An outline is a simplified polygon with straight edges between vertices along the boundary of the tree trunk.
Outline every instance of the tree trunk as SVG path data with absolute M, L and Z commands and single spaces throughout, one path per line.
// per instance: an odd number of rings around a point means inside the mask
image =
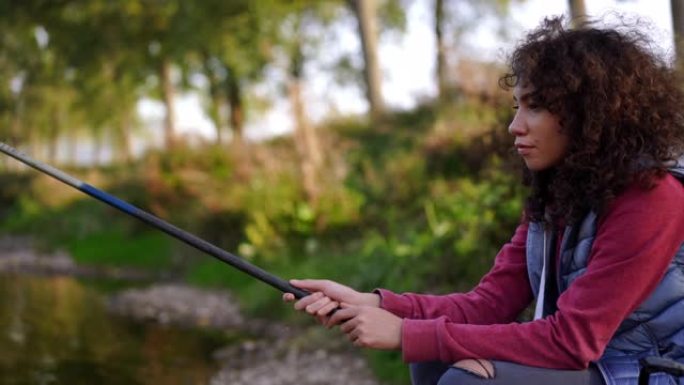
M 18 94 L 15 99 L 16 103 L 13 109 L 10 128 L 10 132 L 8 140 L 8 144 L 14 146 L 18 148 L 24 140 L 24 138 L 21 133 L 23 125 L 21 116 L 23 101 L 21 94 Z M 17 170 L 17 162 L 7 162 L 7 157 L 3 157 L 5 161 L 6 169 L 9 170 Z
M 78 157 L 77 153 L 79 137 L 78 138 L 79 133 L 75 130 L 71 130 L 71 132 L 67 135 L 71 138 L 66 142 L 66 151 L 67 155 L 65 161 L 67 163 L 73 166 L 76 166 L 78 162 Z
M 241 88 L 237 80 L 232 75 L 227 82 L 228 92 L 228 98 L 230 110 L 230 123 L 236 139 L 239 139 L 237 143 L 242 143 L 243 138 L 244 120 L 244 114 L 242 96 Z
M 215 72 L 210 63 L 212 60 L 212 56 L 205 52 L 203 55 L 204 65 L 204 71 L 209 83 L 210 104 L 208 114 L 214 125 L 216 136 L 215 143 L 220 146 L 223 141 L 223 135 L 225 123 L 225 119 L 223 114 L 224 98 L 221 91 L 221 82 L 218 75 Z
M 123 112 L 123 115 L 119 121 L 118 133 L 119 135 L 119 144 L 117 153 L 117 157 L 120 162 L 126 163 L 130 163 L 132 159 L 131 140 L 130 134 L 131 130 L 131 110 L 127 110 Z
M 13 109 L 11 126 L 10 129 L 10 140 L 9 144 L 17 146 L 22 139 L 22 127 L 23 97 L 20 93 L 16 98 L 16 103 Z
M 288 86 L 289 97 L 292 105 L 292 109 L 295 122 L 295 130 L 294 137 L 295 145 L 300 161 L 300 168 L 303 180 L 303 186 L 307 201 L 312 207 L 316 207 L 320 194 L 318 172 L 322 163 L 322 159 L 319 142 L 316 133 L 307 118 L 301 94 L 304 59 L 300 42 L 296 42 L 291 53 L 290 74 L 290 78 Z
M 684 0 L 671 0 L 671 7 L 673 26 L 673 30 L 676 58 L 676 68 L 681 71 L 684 69 Z
M 93 138 L 93 154 L 92 165 L 96 167 L 101 165 L 102 151 L 104 142 L 103 137 L 103 132 L 96 132 Z
M 175 109 L 174 104 L 175 92 L 171 77 L 171 62 L 167 59 L 163 59 L 160 69 L 160 83 L 164 106 L 165 104 L 166 112 L 164 122 L 164 146 L 167 150 L 172 148 L 175 143 Z
M 440 102 L 445 102 L 448 93 L 447 74 L 446 49 L 443 34 L 444 12 L 444 0 L 435 0 L 434 11 L 434 28 L 436 43 L 436 74 L 438 89 L 438 98 Z
M 59 106 L 54 106 L 51 110 L 52 122 L 48 128 L 47 143 L 47 159 L 50 164 L 56 164 L 58 147 L 58 138 L 60 130 L 61 120 Z
M 569 8 L 572 24 L 574 28 L 579 28 L 586 19 L 587 15 L 586 8 L 584 0 L 569 0 Z
M 365 64 L 364 72 L 366 85 L 366 93 L 369 104 L 371 117 L 375 123 L 381 118 L 384 113 L 384 105 L 381 88 L 381 77 L 377 49 L 377 40 L 378 36 L 377 27 L 377 4 L 376 0 L 353 0 L 352 2 L 354 11 L 358 21 L 361 40 Z
M 28 149 L 28 154 L 34 154 L 40 161 L 39 149 L 40 151 L 39 140 L 33 131 L 33 130 L 29 129 L 27 133 L 25 138 L 26 140 L 26 145 Z
M 233 133 L 232 144 L 233 154 L 236 161 L 237 171 L 238 177 L 245 178 L 250 174 L 250 166 L 245 144 L 244 135 L 244 107 L 241 87 L 232 70 L 229 70 L 227 85 L 228 103 L 230 110 L 230 123 Z
M 224 122 L 223 113 L 222 115 L 223 100 L 217 90 L 218 86 L 217 84 L 212 84 L 212 80 L 210 80 L 210 89 L 211 105 L 209 109 L 209 116 L 212 121 L 214 125 L 216 137 L 215 142 L 216 145 L 221 145 L 223 141 Z
M 58 139 L 57 130 L 54 124 L 52 124 L 49 129 L 50 131 L 48 136 L 46 145 L 47 147 L 47 160 L 49 164 L 57 164 Z
M 303 186 L 307 201 L 312 207 L 316 207 L 320 196 L 320 191 L 318 177 L 318 171 L 321 160 L 321 156 L 315 131 L 306 117 L 301 95 L 301 79 L 292 78 L 289 83 L 288 88 L 296 124 L 294 138 L 296 147 L 300 160 L 300 167 L 302 174 L 303 182 Z

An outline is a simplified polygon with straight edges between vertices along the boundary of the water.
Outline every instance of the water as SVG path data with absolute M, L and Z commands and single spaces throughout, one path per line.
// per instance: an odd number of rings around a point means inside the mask
M 69 277 L 31 277 L 12 275 L 0 275 L 0 384 L 26 384 L 113 385 L 118 384 L 135 385 L 151 384 L 186 385 L 207 384 L 210 377 L 218 369 L 211 358 L 211 352 L 225 342 L 222 336 L 198 331 L 180 330 L 149 324 L 138 324 L 107 314 L 105 306 L 105 294 L 94 286 Z

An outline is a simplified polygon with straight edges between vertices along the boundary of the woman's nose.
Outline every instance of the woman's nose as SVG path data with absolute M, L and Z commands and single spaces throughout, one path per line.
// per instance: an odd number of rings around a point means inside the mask
M 527 128 L 523 118 L 520 115 L 519 111 L 518 111 L 509 125 L 508 130 L 511 135 L 518 136 L 525 135 L 527 132 Z

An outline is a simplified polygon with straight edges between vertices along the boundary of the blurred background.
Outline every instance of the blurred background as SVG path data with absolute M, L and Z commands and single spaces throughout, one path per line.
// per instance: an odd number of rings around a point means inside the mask
M 526 191 L 520 184 L 520 162 L 510 152 L 512 141 L 506 130 L 513 113 L 510 93 L 497 87 L 509 51 L 546 16 L 595 17 L 610 25 L 625 23 L 652 36 L 655 51 L 675 67 L 682 63 L 675 38 L 684 32 L 683 0 L 486 0 L 194 0 L 0 0 L 0 140 L 90 183 L 285 278 L 331 278 L 364 291 L 383 286 L 396 291 L 452 292 L 470 289 L 489 268 L 498 249 L 510 237 L 519 220 Z M 321 329 L 280 301 L 280 293 L 3 155 L 0 171 L 0 384 L 260 384 L 409 383 L 399 352 L 363 352 L 351 349 L 339 333 Z

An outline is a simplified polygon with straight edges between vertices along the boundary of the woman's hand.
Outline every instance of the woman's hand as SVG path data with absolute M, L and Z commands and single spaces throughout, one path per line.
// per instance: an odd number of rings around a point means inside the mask
M 340 328 L 356 346 L 370 348 L 388 350 L 399 349 L 401 346 L 401 335 L 402 319 L 391 313 L 381 308 L 369 306 L 355 306 L 343 303 L 342 308 L 333 314 L 328 321 L 327 326 L 329 327 L 341 323 Z
M 361 305 L 378 308 L 380 304 L 380 299 L 379 295 L 372 293 L 365 293 L 359 292 L 349 287 L 330 280 L 291 280 L 290 283 L 295 286 L 313 293 L 295 302 L 294 307 L 296 310 L 305 311 L 314 316 L 323 324 L 329 324 L 329 319 L 328 315 L 334 310 L 338 308 L 342 302 L 353 305 Z M 291 302 L 295 300 L 294 294 L 286 293 L 282 296 L 285 302 Z

